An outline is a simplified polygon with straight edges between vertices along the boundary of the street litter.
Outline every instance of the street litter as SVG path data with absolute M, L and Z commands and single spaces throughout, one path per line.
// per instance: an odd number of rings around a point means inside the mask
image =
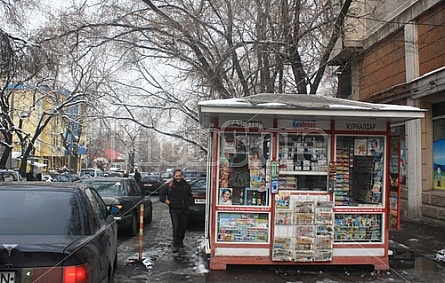
M 436 261 L 441 262 L 445 262 L 445 249 L 440 249 L 442 250 L 437 251 L 436 255 L 434 259 Z

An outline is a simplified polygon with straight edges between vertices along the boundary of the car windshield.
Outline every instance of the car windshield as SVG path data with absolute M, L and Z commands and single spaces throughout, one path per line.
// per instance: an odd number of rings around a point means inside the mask
M 199 179 L 195 180 L 190 184 L 192 189 L 195 189 L 206 188 L 206 180 L 204 179 Z
M 184 176 L 185 178 L 196 177 L 206 177 L 206 173 L 204 172 L 184 172 Z
M 110 195 L 121 196 L 125 195 L 125 190 L 122 182 L 118 181 L 94 181 L 90 182 L 87 182 L 91 185 L 97 190 L 100 195 L 105 196 L 105 195 L 110 196 Z
M 77 199 L 72 192 L 40 191 L 20 191 L 0 190 L 0 213 L 2 216 L 0 219 L 0 235 L 82 235 L 82 230 L 80 212 Z

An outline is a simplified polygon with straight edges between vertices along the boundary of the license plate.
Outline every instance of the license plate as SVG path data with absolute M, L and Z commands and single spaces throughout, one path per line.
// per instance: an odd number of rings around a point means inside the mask
M 144 184 L 144 186 L 148 187 L 152 185 L 150 184 Z
M 206 203 L 206 199 L 195 199 L 194 202 L 196 204 L 205 204 Z
M 0 283 L 15 283 L 15 272 L 0 272 Z

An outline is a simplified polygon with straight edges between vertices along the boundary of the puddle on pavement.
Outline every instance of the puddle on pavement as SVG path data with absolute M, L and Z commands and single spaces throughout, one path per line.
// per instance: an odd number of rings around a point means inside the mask
M 441 273 L 445 272 L 445 264 L 437 262 L 430 258 L 422 257 L 415 257 L 414 260 L 397 260 L 391 262 L 391 269 L 396 270 L 401 269 L 407 271 L 412 270 L 419 274 L 428 275 Z
M 425 274 L 436 273 L 442 270 L 443 270 L 443 265 L 441 268 L 440 266 L 441 264 L 436 262 L 433 260 L 428 258 L 422 257 L 416 257 L 414 261 L 414 269 L 418 272 L 422 274 Z

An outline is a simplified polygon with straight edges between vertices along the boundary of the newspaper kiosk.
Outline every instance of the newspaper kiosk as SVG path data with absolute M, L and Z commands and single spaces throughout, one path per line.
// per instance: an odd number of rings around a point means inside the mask
M 373 265 L 376 270 L 388 270 L 389 184 L 390 124 L 424 117 L 424 111 L 414 107 L 367 103 L 320 96 L 289 94 L 259 94 L 253 96 L 237 99 L 212 100 L 199 103 L 200 124 L 209 129 L 209 155 L 206 224 L 206 248 L 210 255 L 210 270 L 224 270 L 230 264 L 303 265 L 349 265 L 354 264 Z

